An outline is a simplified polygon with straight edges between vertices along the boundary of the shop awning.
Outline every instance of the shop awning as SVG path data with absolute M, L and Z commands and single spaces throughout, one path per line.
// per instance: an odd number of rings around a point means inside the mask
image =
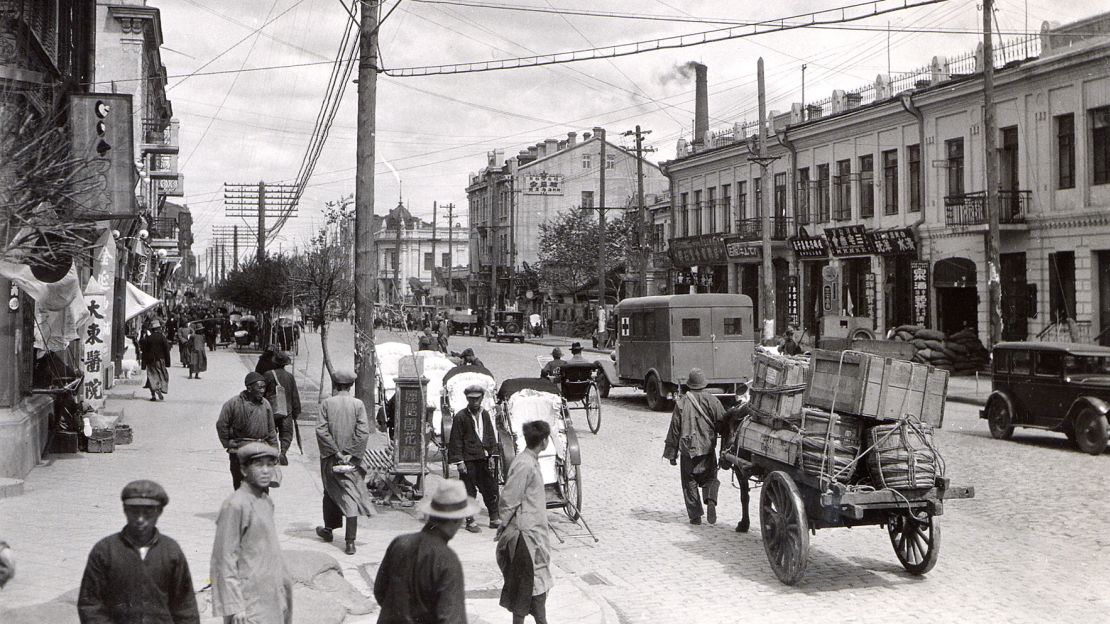
M 125 320 L 129 320 L 158 305 L 161 301 L 143 291 L 132 283 L 128 282 L 127 285 L 126 304 L 125 308 L 126 312 Z

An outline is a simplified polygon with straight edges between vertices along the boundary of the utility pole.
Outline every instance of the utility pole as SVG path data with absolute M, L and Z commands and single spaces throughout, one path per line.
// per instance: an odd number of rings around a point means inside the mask
M 266 186 L 264 182 L 260 181 L 258 187 L 257 231 L 258 235 L 257 261 L 262 262 L 265 258 L 265 245 L 267 236 L 266 225 L 266 203 L 265 199 L 266 193 Z
M 597 328 L 600 341 L 605 328 L 605 303 L 606 225 L 605 212 L 607 208 L 606 201 L 606 173 L 607 165 L 606 134 L 604 128 L 597 128 L 596 133 L 600 141 L 600 158 L 599 195 L 598 217 L 599 221 L 598 248 L 598 291 L 599 295 Z
M 239 266 L 239 238 L 238 234 L 239 232 L 238 227 L 236 224 L 233 228 L 233 265 L 235 270 L 238 270 Z
M 447 204 L 448 230 L 448 260 L 447 264 L 448 272 L 448 280 L 447 301 L 448 305 L 454 305 L 453 282 L 453 244 L 454 222 L 454 204 Z
M 226 243 L 221 242 L 219 246 L 220 252 L 220 265 L 221 281 L 226 280 Z
M 375 149 L 374 136 L 375 130 L 377 63 L 377 25 L 379 4 L 377 0 L 360 2 L 361 13 L 356 144 L 355 234 L 355 347 L 354 351 L 356 374 L 355 397 L 363 401 L 369 413 L 375 413 L 376 368 L 373 353 L 373 332 L 376 252 L 373 228 Z
M 761 56 L 757 63 L 759 126 L 759 136 L 758 157 L 748 158 L 760 165 L 760 203 L 759 207 L 761 224 L 762 286 L 760 295 L 763 306 L 764 333 L 769 327 L 771 336 L 763 336 L 767 338 L 773 336 L 775 332 L 776 306 L 771 244 L 772 233 L 771 228 L 771 208 L 768 204 L 774 187 L 769 184 L 768 167 L 778 157 L 768 157 L 767 152 L 768 131 L 766 121 L 766 98 L 764 76 L 764 63 Z
M 437 263 L 436 250 L 436 242 L 438 211 L 438 206 L 437 202 L 433 202 L 432 236 L 431 246 L 432 248 L 432 263 L 430 283 L 433 289 L 435 286 L 435 268 Z
M 624 136 L 634 135 L 636 144 L 637 170 L 637 192 L 640 227 L 639 231 L 640 235 L 639 274 L 640 283 L 639 296 L 647 296 L 647 276 L 649 264 L 650 248 L 649 244 L 650 226 L 648 222 L 643 187 L 643 135 L 650 134 L 650 130 L 642 131 L 638 124 L 633 131 L 625 131 Z
M 401 253 L 402 239 L 402 230 L 404 227 L 404 222 L 403 218 L 399 216 L 397 223 L 395 242 L 394 268 L 394 293 L 397 299 L 397 303 L 403 304 L 404 300 L 403 294 L 403 290 L 400 278 L 400 269 L 402 261 Z M 397 212 L 400 216 L 400 211 Z
M 986 190 L 985 197 L 989 222 L 987 240 L 988 285 L 989 293 L 989 343 L 991 347 L 1001 340 L 1001 321 L 1000 243 L 998 175 L 996 143 L 997 139 L 994 96 L 993 43 L 991 24 L 993 13 L 993 0 L 983 0 L 984 124 L 984 139 L 986 178 Z
M 283 218 L 295 217 L 299 208 L 296 203 L 297 189 L 296 184 L 269 184 L 262 181 L 251 184 L 233 184 L 224 182 L 224 193 L 225 216 L 229 218 L 255 218 L 257 222 L 257 246 L 256 259 L 261 262 L 265 257 L 265 246 L 270 233 L 267 229 L 266 222 L 267 212 L 271 210 L 277 213 Z M 220 241 L 226 243 L 226 236 L 233 233 L 225 229 L 225 237 Z

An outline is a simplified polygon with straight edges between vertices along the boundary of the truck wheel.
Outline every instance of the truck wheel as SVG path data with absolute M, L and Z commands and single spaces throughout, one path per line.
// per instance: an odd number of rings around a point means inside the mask
M 666 397 L 665 391 L 662 383 L 656 375 L 652 372 L 645 381 L 645 390 L 647 398 L 647 406 L 654 411 L 667 411 L 670 407 L 670 402 Z
M 599 373 L 597 379 L 597 385 L 599 392 L 600 398 L 608 398 L 611 389 L 611 385 L 607 376 L 603 373 Z
M 1107 417 L 1088 407 L 1083 409 L 1078 415 L 1075 422 L 1075 442 L 1079 450 L 1092 455 L 1101 455 L 1108 444 L 1108 428 Z

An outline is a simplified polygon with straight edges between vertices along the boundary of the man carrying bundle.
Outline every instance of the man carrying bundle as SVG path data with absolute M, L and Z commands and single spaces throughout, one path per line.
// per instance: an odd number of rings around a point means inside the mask
M 716 438 L 719 432 L 726 423 L 725 411 L 719 400 L 712 394 L 705 391 L 707 384 L 704 373 L 700 368 L 692 368 L 688 376 L 687 391 L 676 402 L 666 440 L 663 456 L 673 465 L 679 464 L 682 490 L 690 524 L 699 525 L 703 514 L 702 499 L 705 504 L 705 514 L 709 524 L 716 524 L 716 506 L 719 483 L 717 476 Z

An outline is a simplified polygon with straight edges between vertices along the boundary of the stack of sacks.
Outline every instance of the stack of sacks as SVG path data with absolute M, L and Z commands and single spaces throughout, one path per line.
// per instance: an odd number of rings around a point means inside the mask
M 417 351 L 418 355 L 423 356 L 423 375 L 428 381 L 425 392 L 426 406 L 434 408 L 432 419 L 433 427 L 437 435 L 441 433 L 442 427 L 441 399 L 443 384 L 443 378 L 448 371 L 455 367 L 455 364 L 442 353 L 430 351 Z
M 917 351 L 912 361 L 927 364 L 957 374 L 964 373 L 968 374 L 986 368 L 989 364 L 989 353 L 979 340 L 975 332 L 970 329 L 964 329 L 950 336 L 946 336 L 943 332 L 915 325 L 901 325 L 894 330 L 892 339 L 912 343 Z
M 377 358 L 377 365 L 378 373 L 382 379 L 385 392 L 385 399 L 391 398 L 395 390 L 395 378 L 399 371 L 399 363 L 402 358 L 414 354 L 411 346 L 406 343 L 394 342 L 386 342 L 375 345 L 375 351 Z
M 547 448 L 539 454 L 539 464 L 545 483 L 554 483 L 557 479 L 555 457 L 562 454 L 564 445 L 559 443 L 563 436 L 563 421 L 557 417 L 561 409 L 561 399 L 556 395 L 525 388 L 512 394 L 508 402 L 508 409 L 511 432 L 516 442 L 516 449 L 519 454 L 524 448 L 523 423 L 542 419 L 550 425 L 551 433 Z
M 477 384 L 485 390 L 482 406 L 489 412 L 492 418 L 495 414 L 494 410 L 495 404 L 496 384 L 493 378 L 485 374 L 473 372 L 464 372 L 455 375 L 449 379 L 443 387 L 443 393 L 447 398 L 447 402 L 451 413 L 445 417 L 450 417 L 467 406 L 467 400 L 464 393 L 467 387 Z M 441 428 L 437 428 L 436 433 L 441 433 Z

